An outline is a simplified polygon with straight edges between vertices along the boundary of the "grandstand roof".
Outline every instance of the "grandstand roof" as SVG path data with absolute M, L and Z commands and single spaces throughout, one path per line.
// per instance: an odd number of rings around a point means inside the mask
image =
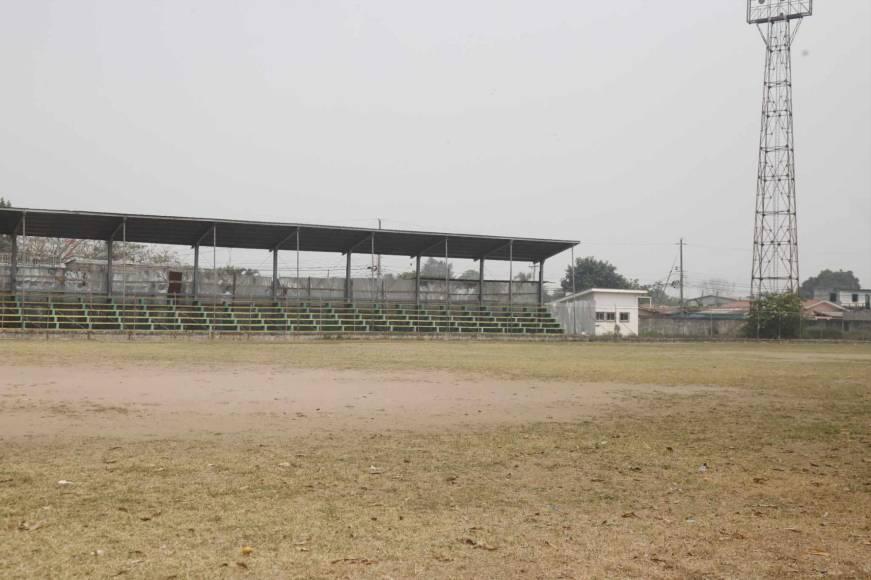
M 538 262 L 577 245 L 577 241 L 379 229 L 303 224 L 131 214 L 19 208 L 0 208 L 0 234 L 10 235 L 17 230 L 19 235 L 98 240 L 123 240 L 142 243 L 212 246 L 214 233 L 216 247 L 295 250 L 298 231 L 300 251 L 370 253 L 374 239 L 374 253 L 388 255 L 445 257 L 445 239 L 449 258 L 508 260 Z

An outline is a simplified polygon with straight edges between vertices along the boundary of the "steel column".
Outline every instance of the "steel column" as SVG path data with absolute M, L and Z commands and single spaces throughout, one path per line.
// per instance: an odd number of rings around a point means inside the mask
M 539 275 L 538 298 L 538 302 L 539 306 L 544 304 L 543 276 L 544 258 L 539 263 Z
M 11 235 L 11 247 L 10 270 L 9 278 L 10 280 L 10 293 L 15 295 L 17 288 L 17 277 L 18 255 L 18 227 L 16 226 Z
M 508 295 L 508 300 L 509 310 L 513 303 L 513 239 L 509 243 L 509 272 Z
M 484 303 L 484 277 L 485 261 L 483 257 L 479 261 L 479 303 L 482 307 Z
M 107 297 L 111 297 L 113 292 L 113 278 L 114 274 L 113 269 L 114 245 L 114 241 L 111 237 L 106 243 L 107 251 L 107 263 L 105 292 Z
M 127 270 L 122 259 L 122 303 L 126 303 L 126 292 Z M 122 240 L 123 244 L 122 249 L 126 252 L 127 248 L 126 244 L 127 240 L 126 233 L 126 216 L 122 222 L 121 226 L 122 230 Z
M 199 291 L 199 258 L 200 248 L 198 241 L 194 248 L 194 261 L 192 297 L 195 301 L 198 297 Z
M 277 301 L 278 280 L 278 249 L 277 247 L 273 249 L 272 264 L 272 286 L 271 290 L 272 300 Z
M 415 303 L 418 307 L 420 304 L 420 267 L 421 257 L 416 255 L 415 280 Z
M 377 301 L 377 296 L 375 278 L 375 237 L 373 233 L 370 242 L 370 274 L 371 272 L 370 281 L 371 288 L 370 291 L 370 297 L 374 303 Z
M 300 229 L 297 227 L 296 236 L 296 292 L 297 302 L 299 302 L 301 297 L 300 278 Z
M 450 272 L 448 260 L 449 258 L 449 252 L 448 239 L 446 236 L 445 241 L 445 270 L 446 292 L 446 303 L 450 305 Z
M 351 267 L 352 252 L 349 250 L 346 255 L 346 266 L 345 289 L 345 301 L 351 303 L 353 298 L 352 294 Z

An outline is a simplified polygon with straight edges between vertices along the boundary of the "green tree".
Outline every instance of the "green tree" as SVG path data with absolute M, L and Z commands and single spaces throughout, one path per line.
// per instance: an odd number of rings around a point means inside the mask
M 588 256 L 583 258 L 577 258 L 575 262 L 574 275 L 575 282 L 574 289 L 580 291 L 592 288 L 628 289 L 638 289 L 639 285 L 637 280 L 627 278 L 617 272 L 616 266 L 607 261 Z M 562 288 L 567 292 L 572 292 L 572 266 L 567 266 L 565 275 L 561 281 Z
M 753 301 L 744 330 L 746 336 L 760 338 L 795 338 L 800 335 L 801 323 L 801 300 L 799 296 L 793 293 L 784 293 L 768 295 Z
M 850 269 L 846 271 L 842 270 L 835 271 L 828 269 L 824 269 L 816 276 L 810 277 L 801 284 L 800 293 L 803 298 L 813 298 L 815 289 L 834 290 L 834 289 L 848 291 L 861 289 L 860 281 Z
M 433 278 L 444 279 L 446 274 L 446 261 L 433 258 L 428 258 L 425 263 L 421 267 L 421 278 Z M 452 265 L 448 264 L 447 267 L 447 274 L 449 278 L 453 278 L 453 270 Z
M 11 252 L 11 239 L 7 236 L 0 236 L 0 252 Z M 10 201 L 0 196 L 0 208 L 12 208 L 11 201 Z

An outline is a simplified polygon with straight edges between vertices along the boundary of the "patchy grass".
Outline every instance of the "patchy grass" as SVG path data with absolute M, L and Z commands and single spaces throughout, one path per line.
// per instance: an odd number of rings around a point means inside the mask
M 0 450 L 0 577 L 288 577 L 311 578 L 714 577 L 771 578 L 820 576 L 865 577 L 871 574 L 871 431 L 871 347 L 860 345 L 680 345 L 459 343 L 147 344 L 2 342 L 0 365 L 116 365 L 143 373 L 143 365 L 269 365 L 369 369 L 450 369 L 522 380 L 530 377 L 592 382 L 723 385 L 739 393 L 643 397 L 628 411 L 585 422 L 442 432 L 371 434 L 348 432 L 292 437 L 279 433 L 207 434 L 164 440 L 94 439 L 6 440 Z
M 828 344 L 688 343 L 679 345 L 664 343 L 510 343 L 467 341 L 322 341 L 287 343 L 241 342 L 108 342 L 54 341 L 0 341 L 0 365 L 161 365 L 269 365 L 291 367 L 378 370 L 445 370 L 521 379 L 529 378 L 592 382 L 611 382 L 673 385 L 706 384 L 730 387 L 798 388 L 824 388 L 836 381 L 853 384 L 867 378 L 871 363 L 871 344 Z

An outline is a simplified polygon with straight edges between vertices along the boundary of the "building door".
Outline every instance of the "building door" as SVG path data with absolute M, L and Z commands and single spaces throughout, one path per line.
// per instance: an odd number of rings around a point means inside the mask
M 169 271 L 168 276 L 168 294 L 173 295 L 178 295 L 182 293 L 182 272 L 178 271 Z

